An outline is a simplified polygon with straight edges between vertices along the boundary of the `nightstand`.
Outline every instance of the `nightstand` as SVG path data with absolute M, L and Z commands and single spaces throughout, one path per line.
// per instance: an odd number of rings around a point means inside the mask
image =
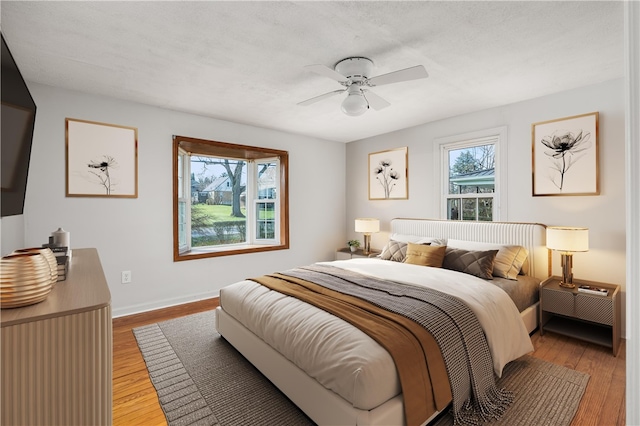
M 376 257 L 382 252 L 378 250 L 371 250 L 370 254 L 364 254 L 363 250 L 359 249 L 353 252 L 351 252 L 350 248 L 346 247 L 337 250 L 336 253 L 335 260 L 346 260 L 354 258 L 361 258 Z
M 574 279 L 575 288 L 570 289 L 559 286 L 561 278 L 553 276 L 541 283 L 540 300 L 540 335 L 547 331 L 553 332 L 612 348 L 613 355 L 616 356 L 621 342 L 620 321 L 620 311 L 621 305 L 619 285 Z M 579 286 L 584 284 L 609 289 L 608 295 L 604 296 L 577 291 Z

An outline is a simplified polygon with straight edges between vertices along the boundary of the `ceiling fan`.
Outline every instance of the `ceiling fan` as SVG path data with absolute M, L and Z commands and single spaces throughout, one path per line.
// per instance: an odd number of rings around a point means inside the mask
M 337 62 L 333 69 L 321 64 L 309 65 L 305 68 L 320 75 L 330 78 L 341 84 L 345 88 L 323 94 L 298 103 L 298 105 L 307 106 L 340 93 L 347 92 L 347 96 L 342 103 L 341 110 L 346 114 L 352 116 L 362 115 L 370 106 L 377 111 L 387 107 L 391 104 L 368 89 L 368 88 L 389 84 L 413 80 L 428 77 L 428 73 L 422 65 L 412 67 L 377 76 L 371 77 L 374 64 L 371 59 L 364 57 L 349 57 Z

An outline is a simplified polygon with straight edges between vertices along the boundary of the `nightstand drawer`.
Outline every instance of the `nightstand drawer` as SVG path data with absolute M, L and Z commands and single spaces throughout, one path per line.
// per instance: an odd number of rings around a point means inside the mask
M 348 260 L 352 258 L 351 252 L 349 252 L 338 250 L 336 253 L 335 260 Z
M 542 297 L 544 301 L 544 310 L 550 312 L 567 316 L 574 316 L 574 296 L 571 291 L 555 290 L 546 288 L 542 288 Z
M 578 318 L 606 325 L 613 325 L 614 321 L 614 316 L 613 303 L 612 299 L 604 296 L 578 294 L 575 297 L 575 316 Z

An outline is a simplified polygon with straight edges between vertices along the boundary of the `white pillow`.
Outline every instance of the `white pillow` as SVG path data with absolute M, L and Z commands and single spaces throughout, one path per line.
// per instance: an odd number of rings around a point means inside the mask
M 518 245 L 506 245 L 451 239 L 447 239 L 447 247 L 458 248 L 468 250 L 499 250 L 494 261 L 493 275 L 499 277 L 516 280 L 528 255 L 527 249 Z
M 425 237 L 407 234 L 391 233 L 390 240 L 407 243 L 420 244 L 424 244 L 429 243 L 433 245 L 446 245 L 446 239 L 431 237 Z

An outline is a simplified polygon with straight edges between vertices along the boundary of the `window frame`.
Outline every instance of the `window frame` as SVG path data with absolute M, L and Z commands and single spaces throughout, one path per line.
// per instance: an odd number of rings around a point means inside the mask
M 492 222 L 498 222 L 507 217 L 506 203 L 501 203 L 502 195 L 507 193 L 507 126 L 502 126 L 463 134 L 450 136 L 436 139 L 434 145 L 434 181 L 438 183 L 439 192 L 437 196 L 439 200 L 439 217 L 446 220 L 448 215 L 449 183 L 449 151 L 494 143 L 495 148 L 494 193 L 463 194 L 457 194 L 459 199 L 472 198 L 490 198 L 486 195 L 492 194 L 493 204 Z
M 173 140 L 173 247 L 174 261 L 180 261 L 232 255 L 288 249 L 289 247 L 288 178 L 288 151 L 222 142 L 174 135 Z M 276 200 L 277 209 L 276 240 L 266 240 L 253 244 L 239 244 L 201 247 L 184 249 L 180 244 L 179 237 L 179 200 L 178 196 L 180 192 L 178 170 L 179 158 L 182 151 L 190 156 L 197 155 L 242 159 L 251 162 L 252 166 L 248 170 L 247 181 L 251 178 L 251 169 L 257 161 L 271 160 L 278 159 L 278 188 Z M 252 222 L 247 221 L 247 231 L 252 233 L 250 242 L 255 236 L 256 216 L 251 216 Z M 247 207 L 250 201 L 252 208 L 256 207 L 254 198 L 249 199 L 247 194 Z M 191 205 L 189 201 L 187 216 L 190 217 Z M 183 171 L 191 168 L 184 164 Z M 190 183 L 190 172 L 186 178 Z M 183 194 L 183 198 L 192 198 Z
M 251 228 L 251 238 L 254 243 L 259 244 L 276 244 L 277 238 L 270 239 L 266 238 L 258 238 L 260 217 L 259 219 L 258 206 L 260 204 L 273 204 L 274 206 L 278 204 L 279 194 L 276 187 L 276 196 L 273 198 L 260 198 L 258 181 L 259 182 L 260 176 L 256 175 L 251 177 L 251 179 L 256 182 L 255 188 L 257 193 L 252 193 L 251 202 L 253 226 Z M 278 182 L 280 173 L 279 162 L 279 158 L 275 157 L 270 158 L 258 159 L 254 160 L 253 166 L 251 169 L 251 174 L 256 174 L 261 164 L 272 163 L 276 162 L 275 177 Z M 274 234 L 275 236 L 279 235 L 279 230 L 280 226 L 279 221 L 280 213 L 281 209 L 274 208 L 274 212 L 275 216 L 274 221 Z
M 191 209 L 186 207 L 191 203 L 192 194 L 187 195 L 184 190 L 185 185 L 185 179 L 190 179 L 190 168 L 188 163 L 184 159 L 185 151 L 179 148 L 177 153 L 176 162 L 174 169 L 176 172 L 175 185 L 176 191 L 174 195 L 177 204 L 174 215 L 174 225 L 176 228 L 176 238 L 175 242 L 179 253 L 184 253 L 188 251 L 191 246 L 185 242 L 184 245 L 180 239 L 180 232 L 179 230 L 182 223 L 180 221 L 180 204 L 184 202 L 185 206 L 184 220 L 185 234 L 186 235 L 191 233 Z M 182 176 L 180 180 L 180 172 Z

